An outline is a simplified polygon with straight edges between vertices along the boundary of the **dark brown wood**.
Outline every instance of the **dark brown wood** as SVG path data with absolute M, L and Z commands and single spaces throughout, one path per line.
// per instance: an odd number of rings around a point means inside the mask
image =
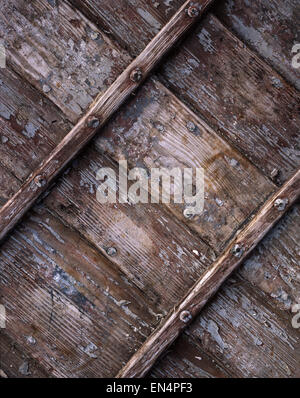
M 155 37 L 142 52 L 125 70 L 116 80 L 103 95 L 99 96 L 90 107 L 88 111 L 80 120 L 70 132 L 42 163 L 40 167 L 35 171 L 21 188 L 3 207 L 0 212 L 0 239 L 1 241 L 31 206 L 37 198 L 47 187 L 57 175 L 65 166 L 94 135 L 99 127 L 103 125 L 114 112 L 139 85 L 145 78 L 161 58 L 173 45 L 195 22 L 212 2 L 212 0 L 203 0 L 198 3 L 199 11 L 197 17 L 190 17 L 187 12 L 190 2 L 188 1 L 181 7 L 166 25 Z M 139 70 L 138 77 L 133 77 L 133 72 L 137 69 Z
M 167 87 L 186 103 L 217 132 L 230 142 L 230 144 L 239 150 L 267 176 L 277 183 L 282 183 L 292 176 L 300 165 L 299 156 L 299 129 L 300 119 L 298 110 L 299 94 L 297 90 L 286 82 L 278 73 L 267 64 L 226 28 L 215 16 L 208 14 L 191 34 L 181 44 L 180 48 L 170 56 L 162 66 L 159 76 Z
M 223 254 L 217 260 L 202 276 L 181 302 L 177 305 L 164 321 L 162 325 L 151 335 L 139 350 L 119 373 L 117 377 L 143 377 L 151 367 L 162 352 L 175 340 L 178 335 L 203 307 L 226 279 L 240 264 L 285 212 L 296 200 L 300 193 L 300 169 L 296 174 L 265 203 L 259 211 L 240 232 L 238 232 Z
M 257 246 L 248 258 L 220 289 L 214 297 L 178 339 L 154 366 L 150 373 L 150 377 L 220 377 L 221 370 L 231 377 L 281 378 L 299 377 L 300 336 L 299 329 L 293 328 L 292 321 L 296 314 L 291 311 L 300 298 L 299 252 L 300 246 L 300 205 L 295 203 L 278 223 Z
M 300 4 L 298 0 L 251 0 L 251 4 L 246 0 L 224 0 L 216 3 L 216 7 L 213 11 L 223 23 L 228 27 L 245 43 L 256 52 L 277 70 L 282 76 L 299 89 L 300 89 L 300 68 L 297 69 L 292 66 L 292 57 L 296 54 L 292 54 L 292 49 L 295 44 L 300 42 L 299 28 L 300 12 Z M 280 84 L 280 80 L 277 80 L 274 76 L 274 84 Z

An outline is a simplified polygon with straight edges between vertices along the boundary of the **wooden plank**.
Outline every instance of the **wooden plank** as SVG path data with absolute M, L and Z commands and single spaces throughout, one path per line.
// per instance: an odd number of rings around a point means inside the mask
M 292 49 L 294 45 L 300 42 L 299 30 L 300 10 L 300 6 L 298 0 L 277 0 L 273 1 L 263 0 L 252 0 L 250 6 L 247 0 L 228 0 L 217 3 L 214 12 L 223 23 L 242 39 L 245 43 L 262 57 L 279 72 L 282 76 L 299 89 L 300 89 L 300 70 L 292 67 L 292 57 L 296 54 L 292 54 Z M 274 78 L 274 84 L 281 83 Z
M 117 2 L 110 2 L 103 0 L 71 0 L 71 3 L 84 13 L 87 17 L 95 23 L 105 27 L 105 32 L 115 38 L 128 52 L 132 56 L 137 56 L 146 46 L 150 41 L 184 3 L 184 0 L 149 1 L 145 0 L 120 0 Z
M 299 171 L 263 205 L 259 211 L 249 222 L 236 236 L 228 246 L 225 251 L 217 260 L 201 277 L 194 286 L 168 316 L 163 323 L 147 340 L 139 350 L 119 373 L 117 377 L 142 377 L 148 371 L 165 348 L 169 346 L 176 338 L 180 332 L 203 307 L 225 280 L 252 250 L 271 228 L 282 216 L 298 197 L 300 193 L 300 169 Z
M 204 210 L 202 214 L 191 219 L 184 217 L 185 204 L 163 204 L 181 221 L 186 223 L 219 253 L 232 235 L 255 209 L 266 200 L 275 187 L 246 159 L 221 138 L 205 123 L 179 101 L 174 95 L 155 79 L 151 79 L 145 83 L 141 89 L 120 111 L 105 127 L 100 135 L 96 137 L 96 146 L 102 153 L 106 153 L 116 160 L 126 159 L 131 167 L 139 166 L 147 169 L 150 176 L 151 169 L 156 167 L 170 169 L 178 167 L 182 170 L 186 167 L 192 168 L 203 167 L 205 175 L 205 195 Z
M 2 170 L 0 175 L 1 205 L 15 193 L 30 174 L 61 140 L 69 130 L 71 126 L 59 109 L 53 106 L 51 102 L 35 89 L 28 84 L 19 76 L 10 69 L 6 68 L 0 70 L 0 155 Z
M 200 10 L 196 10 L 196 16 L 189 16 L 187 9 L 189 2 L 185 3 L 165 26 L 148 45 L 144 50 L 125 70 L 115 81 L 104 94 L 99 96 L 90 107 L 88 111 L 80 120 L 70 132 L 44 161 L 16 194 L 3 207 L 0 212 L 0 241 L 8 233 L 37 198 L 64 167 L 94 135 L 98 127 L 102 126 L 113 113 L 138 86 L 149 73 L 161 58 L 172 46 L 192 25 L 202 14 L 210 4 L 212 0 L 202 0 L 199 6 Z M 191 11 L 196 9 L 192 7 L 189 13 L 192 15 Z
M 256 248 L 251 255 L 221 289 L 210 303 L 180 337 L 169 351 L 154 367 L 149 377 L 220 377 L 218 373 L 213 371 L 210 364 L 224 368 L 230 377 L 299 377 L 300 339 L 298 330 L 292 327 L 292 320 L 296 313 L 291 312 L 293 305 L 300 302 L 299 253 L 300 232 L 299 228 L 300 216 L 300 206 L 295 204 L 292 208 L 268 234 Z
M 235 147 L 243 153 L 261 170 L 268 176 L 280 184 L 292 175 L 299 166 L 299 115 L 296 109 L 300 99 L 297 90 L 285 82 L 275 71 L 259 58 L 225 28 L 216 17 L 209 15 L 201 21 L 195 31 L 183 42 L 181 47 L 173 54 L 163 66 L 160 75 L 166 85 L 180 98 L 188 103 L 213 128 L 227 139 Z
M 31 357 L 27 354 L 28 353 L 24 354 L 24 345 L 21 347 L 11 340 L 5 332 L 3 328 L 0 331 L 0 378 L 42 378 L 49 377 L 47 371 L 40 366 L 36 360 Z
M 1 302 L 6 308 L 7 319 L 5 333 L 14 343 L 23 348 L 25 358 L 29 357 L 36 361 L 52 377 L 108 377 L 116 373 L 142 343 L 160 321 L 155 303 L 112 264 L 108 261 L 92 246 L 83 239 L 78 232 L 73 231 L 56 217 L 45 207 L 41 205 L 29 212 L 26 218 L 1 247 L 0 263 L 1 279 L 0 277 Z
M 299 377 L 299 365 L 300 347 L 299 332 L 291 326 L 292 313 L 279 313 L 267 295 L 251 286 L 249 282 L 234 276 L 218 293 L 214 300 L 203 311 L 175 344 L 174 350 L 164 357 L 154 368 L 149 377 L 166 377 L 170 374 L 174 377 L 202 377 L 224 377 L 220 370 L 218 374 L 215 369 L 220 367 L 228 377 L 250 378 L 278 378 Z
M 35 0 L 29 2 L 25 0 L 17 1 L 3 0 L 0 12 L 0 34 L 5 40 L 8 68 L 12 67 L 35 87 L 58 106 L 72 123 L 76 123 L 98 94 L 103 94 L 130 62 L 129 56 L 108 38 L 105 34 L 70 5 L 67 1 L 59 2 L 52 2 L 45 0 Z
M 234 275 L 228 281 L 212 301 L 203 311 L 182 337 L 175 343 L 174 352 L 171 352 L 154 367 L 151 375 L 163 377 L 172 373 L 174 378 L 180 372 L 181 377 L 189 377 L 192 368 L 195 376 L 200 375 L 205 364 L 196 360 L 195 355 L 202 357 L 200 353 L 203 349 L 208 356 L 218 364 L 224 364 L 231 377 L 299 377 L 300 338 L 297 329 L 292 328 L 292 319 L 296 314 L 292 312 L 293 305 L 299 302 L 300 282 L 299 275 L 300 209 L 299 204 L 293 207 L 268 234 Z M 187 355 L 184 351 L 183 342 L 188 346 Z
M 164 212 L 160 204 L 139 204 L 133 205 L 129 203 L 101 204 L 96 200 L 96 193 L 99 183 L 96 178 L 97 171 L 104 167 L 110 167 L 118 174 L 118 167 L 112 160 L 96 151 L 91 146 L 76 160 L 74 165 L 44 200 L 45 205 L 73 228 L 78 230 L 89 241 L 105 256 L 118 267 L 129 280 L 141 289 L 151 302 L 155 303 L 157 313 L 165 315 L 170 309 L 194 282 L 214 260 L 215 254 L 202 240 L 171 216 Z M 111 256 L 107 250 L 112 247 L 116 249 L 115 255 Z M 166 290 L 166 280 L 168 285 Z

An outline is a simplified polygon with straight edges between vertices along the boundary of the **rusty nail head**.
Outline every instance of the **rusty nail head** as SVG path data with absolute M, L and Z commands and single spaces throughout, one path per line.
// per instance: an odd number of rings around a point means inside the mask
M 190 312 L 185 310 L 186 311 L 183 311 L 181 312 L 179 317 L 181 321 L 185 323 L 189 322 L 192 318 L 192 316 Z
M 106 251 L 109 256 L 115 256 L 117 253 L 117 249 L 113 247 L 108 247 Z
M 140 69 L 138 68 L 137 68 L 133 70 L 130 75 L 130 78 L 132 81 L 137 83 L 137 82 L 141 81 L 142 77 L 142 73 Z
M 244 248 L 239 244 L 235 244 L 232 250 L 232 252 L 234 256 L 239 258 L 243 255 L 244 251 Z
M 288 203 L 288 199 L 277 198 L 274 202 L 274 207 L 278 209 L 280 211 L 281 211 L 285 210 L 286 206 Z
M 41 175 L 37 175 L 34 179 L 35 184 L 39 187 L 45 186 L 46 184 L 46 178 Z
M 95 128 L 99 127 L 100 123 L 99 119 L 94 116 L 90 116 L 87 121 L 87 123 L 88 127 Z
M 192 5 L 188 8 L 187 12 L 188 16 L 192 18 L 193 17 L 197 17 L 199 15 L 199 11 L 197 7 L 193 5 Z

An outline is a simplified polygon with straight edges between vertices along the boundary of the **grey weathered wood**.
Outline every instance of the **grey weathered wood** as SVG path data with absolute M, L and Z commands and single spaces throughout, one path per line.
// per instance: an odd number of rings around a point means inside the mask
M 181 221 L 185 223 L 195 231 L 219 253 L 232 235 L 252 212 L 265 200 L 276 187 L 265 177 L 244 157 L 217 134 L 202 120 L 191 111 L 157 80 L 152 77 L 139 91 L 118 113 L 105 127 L 100 135 L 96 137 L 96 146 L 102 152 L 108 154 L 117 161 L 121 159 L 128 159 L 129 168 L 137 166 L 147 168 L 149 176 L 152 168 L 157 167 L 171 169 L 178 166 L 182 171 L 184 167 L 196 168 L 203 167 L 205 176 L 205 193 L 204 210 L 201 215 L 188 219 L 183 215 L 185 204 L 162 204 Z
M 99 96 L 90 107 L 88 111 L 60 143 L 43 162 L 15 195 L 3 207 L 0 212 L 0 240 L 2 240 L 50 183 L 65 166 L 94 135 L 98 127 L 104 124 L 107 120 L 114 112 L 144 79 L 158 62 L 161 58 L 172 46 L 195 22 L 210 4 L 213 0 L 201 0 L 199 14 L 197 17 L 190 17 L 187 12 L 188 1 L 183 5 L 172 18 L 147 46 L 143 51 L 122 73 L 109 88 L 104 94 Z M 141 74 L 137 81 L 131 75 L 137 68 Z
M 142 377 L 148 371 L 165 348 L 169 346 L 176 338 L 186 325 L 203 307 L 230 274 L 240 265 L 242 261 L 253 249 L 272 227 L 282 216 L 289 206 L 291 206 L 299 196 L 300 192 L 300 169 L 296 174 L 283 185 L 261 208 L 235 237 L 228 246 L 225 251 L 208 270 L 204 273 L 193 287 L 168 316 L 160 327 L 153 333 L 119 373 L 117 377 Z M 275 204 L 278 199 L 287 200 L 282 210 L 278 209 Z
M 210 14 L 203 19 L 195 31 L 182 42 L 180 49 L 173 54 L 162 67 L 160 75 L 167 86 L 180 98 L 187 103 L 213 128 L 223 136 L 236 148 L 245 155 L 265 174 L 278 183 L 282 183 L 291 176 L 300 165 L 299 154 L 299 130 L 300 118 L 297 109 L 299 98 L 298 91 L 287 83 L 277 72 L 268 65 L 235 36 L 227 30 L 217 18 Z
M 284 78 L 300 89 L 300 69 L 293 68 L 292 63 L 292 57 L 296 54 L 292 54 L 292 49 L 295 44 L 300 42 L 299 30 L 300 10 L 300 5 L 298 0 L 276 0 L 272 1 L 264 0 L 252 0 L 250 4 L 247 0 L 225 0 L 217 3 L 214 11 L 220 20 L 236 34 L 251 48 L 275 68 Z M 273 83 L 276 84 L 276 78 Z

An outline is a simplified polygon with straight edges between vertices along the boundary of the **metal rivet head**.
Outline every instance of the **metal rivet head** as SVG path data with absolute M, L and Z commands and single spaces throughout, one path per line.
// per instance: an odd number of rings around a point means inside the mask
M 140 69 L 138 68 L 137 68 L 133 70 L 130 75 L 130 79 L 134 82 L 138 82 L 141 81 L 142 77 L 142 73 Z
M 117 249 L 113 247 L 108 247 L 106 251 L 109 256 L 115 256 L 117 253 Z
M 188 219 L 192 219 L 194 217 L 194 213 L 191 209 L 187 208 L 185 209 L 184 209 L 183 213 L 184 217 Z
M 35 184 L 39 187 L 42 187 L 46 185 L 46 179 L 45 177 L 41 175 L 37 175 L 34 179 Z
M 239 258 L 243 255 L 244 251 L 244 248 L 239 244 L 235 244 L 233 248 L 232 247 L 232 252 L 234 256 Z
M 278 209 L 280 211 L 281 211 L 285 210 L 286 206 L 288 203 L 288 199 L 285 199 L 279 198 L 274 201 L 274 207 Z
M 87 123 L 88 127 L 95 128 L 99 127 L 100 123 L 100 122 L 98 118 L 94 116 L 90 116 L 87 121 Z
M 179 316 L 180 320 L 185 323 L 189 322 L 192 318 L 192 316 L 190 312 L 188 311 L 182 311 Z
M 188 16 L 192 18 L 195 17 L 197 17 L 199 14 L 199 10 L 196 6 L 192 6 L 192 5 L 188 8 L 187 12 Z

